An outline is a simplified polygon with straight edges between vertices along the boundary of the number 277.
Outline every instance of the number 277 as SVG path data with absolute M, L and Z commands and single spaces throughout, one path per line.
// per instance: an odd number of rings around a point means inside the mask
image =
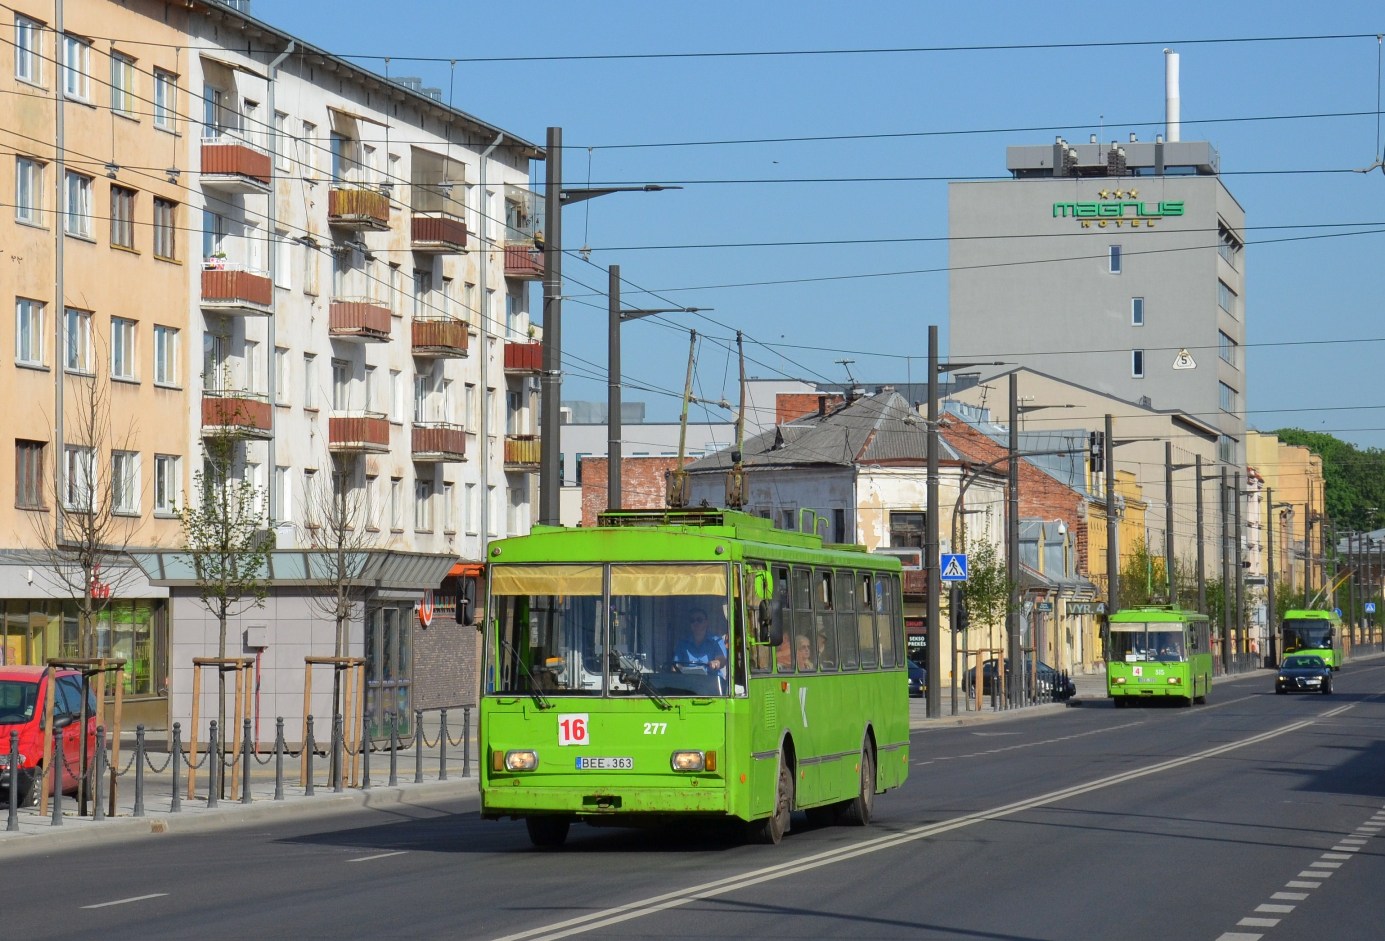
M 667 727 L 667 723 L 663 722 L 646 722 L 644 725 L 644 734 L 649 735 L 661 735 L 666 733 Z

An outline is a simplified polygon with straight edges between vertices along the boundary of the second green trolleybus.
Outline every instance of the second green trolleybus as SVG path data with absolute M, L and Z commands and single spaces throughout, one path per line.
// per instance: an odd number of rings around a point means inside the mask
M 1211 688 L 1213 665 L 1209 620 L 1206 615 L 1165 605 L 1145 605 L 1123 609 L 1111 615 L 1108 624 L 1107 689 L 1117 708 L 1143 700 L 1175 700 L 1184 705 L 1205 702 Z
M 1334 611 L 1317 609 L 1293 609 L 1285 612 L 1281 624 L 1281 655 L 1300 654 L 1318 656 L 1333 670 L 1341 670 L 1344 660 L 1341 619 Z
M 814 534 L 776 529 L 770 521 L 732 510 L 609 511 L 594 528 L 535 527 L 530 535 L 496 541 L 488 553 L 480 723 L 482 816 L 524 818 L 536 846 L 559 846 L 575 821 L 622 826 L 686 818 L 738 822 L 752 839 L 777 844 L 789 826 L 791 810 L 804 809 L 817 822 L 869 823 L 876 795 L 904 783 L 909 765 L 907 680 L 898 559 L 854 547 L 826 545 Z

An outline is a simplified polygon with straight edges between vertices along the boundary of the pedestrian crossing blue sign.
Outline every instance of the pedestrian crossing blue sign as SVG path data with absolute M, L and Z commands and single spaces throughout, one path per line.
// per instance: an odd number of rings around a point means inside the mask
M 1364 602 L 1364 612 L 1369 614 L 1373 614 L 1376 610 L 1376 606 L 1374 602 Z
M 940 580 L 944 582 L 955 582 L 966 581 L 968 577 L 967 556 L 963 553 L 945 553 L 940 555 Z

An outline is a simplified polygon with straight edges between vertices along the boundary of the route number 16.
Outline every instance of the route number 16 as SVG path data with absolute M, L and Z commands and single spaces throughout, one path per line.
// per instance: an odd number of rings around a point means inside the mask
M 588 714 L 564 714 L 558 716 L 558 733 L 560 746 L 589 744 L 588 731 Z

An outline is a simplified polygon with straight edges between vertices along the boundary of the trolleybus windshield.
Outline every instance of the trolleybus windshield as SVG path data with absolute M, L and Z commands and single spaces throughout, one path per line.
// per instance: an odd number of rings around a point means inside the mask
M 1177 662 L 1186 658 L 1183 625 L 1157 622 L 1147 623 L 1133 622 L 1129 623 L 1111 623 L 1110 628 L 1110 639 L 1111 655 L 1113 659 L 1128 662 L 1150 661 L 1165 662 Z

